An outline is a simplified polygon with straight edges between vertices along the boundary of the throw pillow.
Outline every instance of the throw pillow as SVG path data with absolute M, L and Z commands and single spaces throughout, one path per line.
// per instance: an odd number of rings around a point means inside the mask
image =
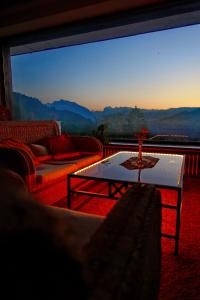
M 48 161 L 52 159 L 52 155 L 44 155 L 42 156 L 38 156 L 37 158 L 39 162 L 43 162 Z
M 77 150 L 75 146 L 72 142 L 70 136 L 67 134 L 61 134 L 63 135 L 49 137 L 39 142 L 43 145 L 46 146 L 50 153 L 54 155 L 58 154 L 62 154 L 68 152 L 73 152 Z

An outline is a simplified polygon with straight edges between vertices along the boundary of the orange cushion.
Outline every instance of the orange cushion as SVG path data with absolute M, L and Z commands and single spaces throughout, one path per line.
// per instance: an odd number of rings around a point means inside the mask
M 44 155 L 42 156 L 37 156 L 38 161 L 40 162 L 44 162 L 48 160 L 51 160 L 52 159 L 52 155 Z
M 77 169 L 81 169 L 82 168 L 90 165 L 97 161 L 98 161 L 103 158 L 102 157 L 101 155 L 89 155 L 91 156 L 86 156 L 82 157 L 76 161 Z
M 15 139 L 11 138 L 3 140 L 2 139 L 1 143 L 7 146 L 11 147 L 15 147 L 21 149 L 23 149 L 31 158 L 36 166 L 39 165 L 39 162 L 37 158 L 28 146 L 21 142 Z
M 53 155 L 53 157 L 52 157 L 54 160 L 73 159 L 77 158 L 81 156 L 81 153 L 79 152 L 66 152 L 68 153 L 60 154 Z
M 61 134 L 63 135 L 49 137 L 39 142 L 42 144 L 47 147 L 50 153 L 55 155 L 58 154 L 62 154 L 68 152 L 72 152 L 76 151 L 76 148 L 72 142 L 70 136 L 67 134 Z
M 101 155 L 102 153 L 103 152 L 99 152 L 89 151 L 91 152 L 87 151 L 88 152 L 84 151 L 81 151 L 81 155 L 83 156 L 94 155 Z

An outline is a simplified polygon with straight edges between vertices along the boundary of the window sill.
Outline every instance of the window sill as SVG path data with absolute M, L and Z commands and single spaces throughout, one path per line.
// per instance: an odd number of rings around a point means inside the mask
M 156 144 L 144 143 L 143 145 L 144 149 L 145 147 L 148 148 L 172 148 L 181 149 L 196 150 L 200 150 L 200 146 L 190 145 L 182 145 L 162 144 Z M 138 144 L 134 142 L 110 142 L 109 144 L 105 145 L 106 147 L 113 146 L 138 146 Z

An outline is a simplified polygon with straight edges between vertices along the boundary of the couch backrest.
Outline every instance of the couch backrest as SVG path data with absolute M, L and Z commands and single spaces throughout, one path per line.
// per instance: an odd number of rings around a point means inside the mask
M 99 300 L 103 299 L 110 300 L 127 300 L 131 299 L 140 300 L 153 300 L 157 299 L 160 281 L 161 259 L 161 197 L 160 192 L 155 189 L 155 186 L 145 184 L 141 185 L 136 184 L 126 192 L 113 208 L 101 226 L 92 237 L 90 242 L 84 249 L 86 258 L 85 269 L 85 277 L 89 287 L 89 300 Z
M 60 128 L 58 122 L 52 120 L 49 120 L 45 121 L 0 121 L 0 141 L 1 139 L 10 138 L 15 138 L 24 143 L 34 143 L 43 138 L 46 137 L 54 135 L 59 135 L 60 133 Z

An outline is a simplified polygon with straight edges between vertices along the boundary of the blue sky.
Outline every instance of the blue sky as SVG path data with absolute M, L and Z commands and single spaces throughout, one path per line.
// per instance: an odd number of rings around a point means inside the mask
M 51 102 L 57 99 L 66 99 L 74 101 L 91 109 L 102 109 L 106 106 L 137 106 L 141 108 L 164 108 L 190 106 L 200 107 L 200 25 L 185 27 L 112 40 L 74 46 L 22 55 L 12 56 L 13 90 L 31 96 L 38 98 L 44 102 Z

